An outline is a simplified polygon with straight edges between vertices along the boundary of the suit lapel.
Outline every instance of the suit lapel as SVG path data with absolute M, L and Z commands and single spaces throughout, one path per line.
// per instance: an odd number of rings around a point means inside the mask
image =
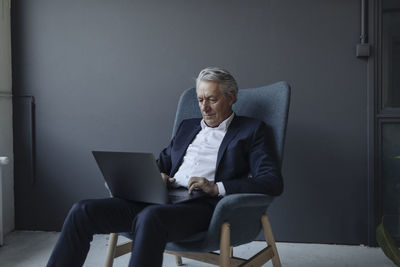
M 228 145 L 238 132 L 240 128 L 239 121 L 239 120 L 236 114 L 228 128 L 228 130 L 224 137 L 219 149 L 217 158 L 216 169 L 216 173 L 218 169 L 218 167 L 223 156 Z

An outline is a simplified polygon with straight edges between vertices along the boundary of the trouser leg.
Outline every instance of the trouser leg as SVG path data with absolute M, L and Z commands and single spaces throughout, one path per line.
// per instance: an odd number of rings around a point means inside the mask
M 131 267 L 158 267 L 162 266 L 163 252 L 167 242 L 182 240 L 198 232 L 204 231 L 208 228 L 215 206 L 200 200 L 192 202 L 177 204 L 155 205 L 149 206 L 143 209 L 135 218 L 132 225 L 133 238 L 132 254 L 129 265 Z
M 64 266 L 69 267 L 82 266 L 86 258 L 94 234 L 106 234 L 112 232 L 129 232 L 132 227 L 132 222 L 136 215 L 147 205 L 142 203 L 138 203 L 130 202 L 116 198 L 108 198 L 106 199 L 84 200 L 77 203 L 72 207 L 64 223 L 61 233 L 47 265 L 49 267 L 59 267 Z

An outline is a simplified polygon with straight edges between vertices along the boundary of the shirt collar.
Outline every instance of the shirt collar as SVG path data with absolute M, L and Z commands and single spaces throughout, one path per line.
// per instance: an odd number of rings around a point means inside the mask
M 221 122 L 219 126 L 213 128 L 208 126 L 207 125 L 204 121 L 204 119 L 202 119 L 200 124 L 202 129 L 208 128 L 209 129 L 215 129 L 224 131 L 228 131 L 227 130 L 235 115 L 235 114 L 233 111 L 232 114 L 226 119 L 222 122 Z

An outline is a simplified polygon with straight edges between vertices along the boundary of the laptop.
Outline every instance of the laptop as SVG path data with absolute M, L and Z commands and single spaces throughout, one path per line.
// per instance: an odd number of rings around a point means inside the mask
M 203 191 L 194 191 L 189 196 L 188 189 L 183 187 L 170 189 L 167 188 L 163 181 L 153 154 L 149 153 L 123 152 L 99 151 L 92 151 L 95 159 L 103 175 L 105 181 L 113 196 L 131 201 L 159 204 L 176 203 L 180 203 L 185 202 L 202 197 L 206 195 Z

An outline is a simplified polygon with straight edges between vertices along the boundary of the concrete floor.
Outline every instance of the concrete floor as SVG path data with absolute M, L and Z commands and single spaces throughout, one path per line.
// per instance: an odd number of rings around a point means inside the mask
M 281 260 L 283 266 L 314 267 L 348 266 L 351 267 L 378 267 L 395 266 L 383 253 L 379 248 L 373 248 L 362 246 L 353 246 L 310 244 L 278 243 L 277 245 Z M 5 238 L 5 245 L 0 248 L 0 267 L 34 267 L 45 266 L 52 249 L 58 237 L 58 233 L 52 232 L 35 232 L 18 231 L 8 234 Z M 94 267 L 103 266 L 107 247 L 108 235 L 96 235 L 92 243 L 90 251 L 84 267 Z M 246 258 L 265 247 L 265 242 L 254 242 L 235 248 L 233 255 Z M 127 266 L 129 259 L 129 254 L 116 259 L 114 265 L 116 267 L 123 266 Z M 213 266 L 186 259 L 182 259 L 185 266 L 198 267 Z M 174 257 L 170 255 L 164 255 L 164 267 L 176 266 Z M 273 266 L 270 262 L 263 266 Z

